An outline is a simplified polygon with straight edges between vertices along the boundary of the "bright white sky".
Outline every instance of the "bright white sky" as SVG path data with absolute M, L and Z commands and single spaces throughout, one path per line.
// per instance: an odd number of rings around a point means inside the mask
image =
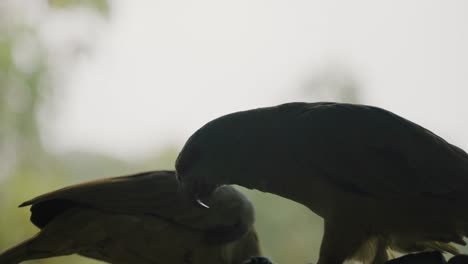
M 386 108 L 425 126 L 461 147 L 468 149 L 468 1 L 323 1 L 267 0 L 129 1 L 113 1 L 115 6 L 109 23 L 98 36 L 92 56 L 84 58 L 67 75 L 58 111 L 48 142 L 57 150 L 85 149 L 114 154 L 131 160 L 170 144 L 181 144 L 194 130 L 215 117 L 234 111 L 292 101 L 312 100 L 302 93 L 303 83 L 310 75 L 332 63 L 343 64 L 353 70 L 365 90 L 364 102 Z

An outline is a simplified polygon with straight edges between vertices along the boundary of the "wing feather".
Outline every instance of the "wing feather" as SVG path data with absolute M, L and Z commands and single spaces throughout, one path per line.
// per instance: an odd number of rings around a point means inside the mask
M 465 190 L 468 185 L 468 154 L 461 149 L 447 142 L 430 131 L 414 123 L 388 111 L 379 108 L 360 105 L 331 103 L 300 104 L 298 118 L 300 129 L 309 131 L 308 142 L 313 154 L 308 156 L 309 163 L 319 167 L 326 175 L 327 179 L 341 185 L 378 197 L 402 197 L 431 196 L 435 198 L 452 200 L 466 197 Z
M 87 206 L 105 211 L 123 214 L 131 214 L 154 215 L 185 226 L 205 230 L 220 227 L 227 227 L 242 224 L 250 227 L 254 220 L 254 209 L 249 200 L 240 192 L 229 186 L 224 186 L 218 189 L 210 199 L 205 202 L 213 206 L 208 210 L 194 206 L 179 190 L 179 186 L 174 171 L 151 171 L 128 176 L 109 178 L 78 184 L 45 194 L 25 202 L 19 206 L 32 205 L 33 215 L 35 208 L 47 201 L 66 201 L 83 206 Z

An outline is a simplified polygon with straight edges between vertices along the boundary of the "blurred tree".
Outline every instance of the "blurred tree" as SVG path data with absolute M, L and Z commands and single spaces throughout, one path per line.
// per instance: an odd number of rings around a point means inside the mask
M 0 168 L 0 178 L 10 173 L 15 169 L 36 167 L 40 164 L 44 164 L 44 159 L 48 156 L 42 145 L 40 138 L 38 119 L 39 108 L 49 99 L 48 94 L 52 93 L 53 85 L 50 81 L 51 69 L 54 60 L 50 60 L 47 48 L 38 34 L 37 24 L 33 23 L 30 17 L 18 13 L 18 6 L 9 1 L 0 3 L 0 157 L 2 161 Z M 98 11 L 97 15 L 107 15 L 109 11 L 109 6 L 106 0 L 48 0 L 49 9 L 59 11 L 65 8 L 72 8 L 84 5 Z M 31 6 L 30 8 L 42 9 L 42 1 L 23 3 Z M 76 52 L 72 50 L 68 52 Z
M 9 25 L 9 27 L 0 27 L 0 122 L 1 126 L 0 135 L 0 156 L 4 158 L 3 171 L 5 168 L 22 167 L 24 163 L 29 165 L 37 163 L 35 162 L 42 157 L 42 147 L 40 142 L 39 131 L 36 120 L 37 109 L 40 103 L 40 84 L 46 72 L 46 68 L 40 46 L 35 38 L 33 30 L 21 25 Z M 34 53 L 33 61 L 29 61 L 28 65 L 24 65 L 24 60 L 29 58 L 20 58 L 26 52 Z M 26 47 L 24 41 L 31 41 Z M 21 49 L 26 48 L 33 50 L 25 51 Z M 3 19 L 6 16 L 0 15 Z
M 41 141 L 40 127 L 38 119 L 38 114 L 43 106 L 51 103 L 51 95 L 56 86 L 51 77 L 57 67 L 57 60 L 52 59 L 50 49 L 40 34 L 40 22 L 44 16 L 75 8 L 85 6 L 98 16 L 107 16 L 109 12 L 109 3 L 105 0 L 69 1 L 0 1 L 0 191 L 0 210 L 5 217 L 0 217 L 0 250 L 37 232 L 35 228 L 28 222 L 29 212 L 16 209 L 17 204 L 27 198 L 40 193 L 62 185 L 68 168 L 61 162 L 47 152 Z M 77 262 L 72 259 L 66 263 L 83 263 L 83 259 L 79 258 Z M 68 52 L 75 53 L 74 47 L 70 47 Z M 77 40 L 87 42 L 88 40 Z
M 110 8 L 109 3 L 107 0 L 48 0 L 48 3 L 50 7 L 58 9 L 62 9 L 66 8 L 67 9 L 79 6 L 80 7 L 84 7 L 82 6 L 88 7 L 101 13 L 101 14 L 106 16 L 109 15 Z

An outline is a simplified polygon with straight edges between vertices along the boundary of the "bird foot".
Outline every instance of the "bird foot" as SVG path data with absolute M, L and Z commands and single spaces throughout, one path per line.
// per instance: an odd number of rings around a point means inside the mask
M 260 257 L 256 256 L 257 257 L 251 257 L 242 263 L 243 264 L 273 264 L 269 259 L 264 257 Z
M 459 255 L 452 257 L 448 262 L 448 264 L 468 264 L 468 255 Z
M 442 253 L 434 251 L 435 252 L 425 252 L 413 254 L 406 255 L 402 257 L 391 260 L 386 262 L 386 264 L 468 264 L 468 255 L 458 255 L 453 257 L 447 262 L 442 254 Z
M 406 255 L 386 262 L 386 264 L 445 264 L 447 263 L 442 253 L 435 251 L 431 251 L 433 252 L 426 252 L 411 254 Z

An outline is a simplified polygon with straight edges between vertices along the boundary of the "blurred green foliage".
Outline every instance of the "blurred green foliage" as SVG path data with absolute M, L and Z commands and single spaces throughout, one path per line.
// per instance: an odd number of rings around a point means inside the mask
M 74 7 L 79 6 L 84 7 L 88 7 L 99 12 L 103 15 L 108 15 L 110 10 L 109 2 L 106 0 L 48 0 L 48 2 L 49 6 L 53 8 L 60 9 Z
M 2 147 L 0 151 L 7 149 L 14 149 L 17 155 L 15 162 L 29 164 L 38 160 L 42 156 L 38 156 L 42 148 L 39 138 L 39 133 L 36 119 L 37 111 L 41 101 L 40 94 L 41 81 L 46 77 L 46 68 L 44 61 L 43 53 L 39 45 L 34 45 L 35 54 L 38 54 L 33 63 L 26 68 L 16 61 L 14 55 L 16 46 L 21 45 L 23 41 L 36 41 L 34 31 L 25 27 L 18 26 L 15 28 L 10 28 L 8 32 L 2 32 L 0 40 L 0 121 L 2 125 L 0 132 L 0 136 Z

